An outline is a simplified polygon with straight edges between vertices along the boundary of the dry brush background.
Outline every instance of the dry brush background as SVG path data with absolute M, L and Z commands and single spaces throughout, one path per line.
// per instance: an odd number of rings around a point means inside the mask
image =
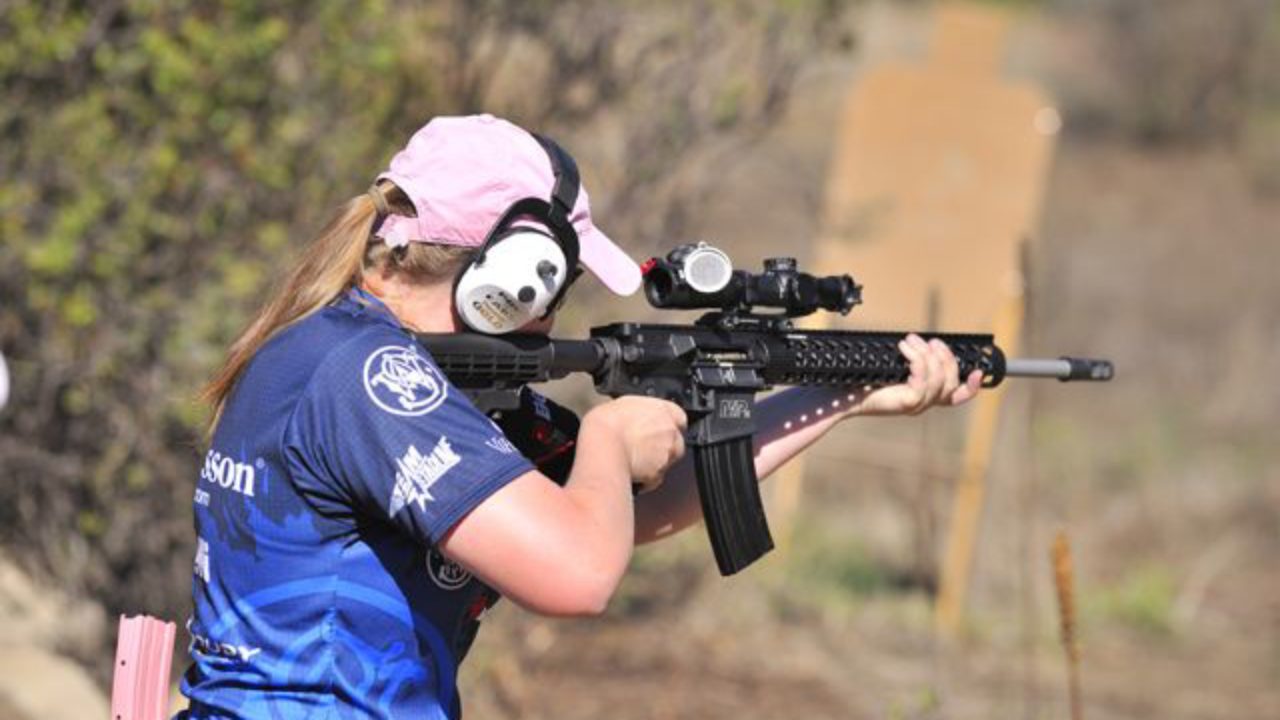
M 500 607 L 462 673 L 472 717 L 1066 717 L 1047 548 L 1057 527 L 1069 528 L 1075 553 L 1087 718 L 1242 718 L 1280 715 L 1280 474 L 1274 428 L 1280 417 L 1280 388 L 1268 374 L 1280 349 L 1280 70 L 1280 9 L 1265 0 L 1059 0 L 997 3 L 1020 14 L 1006 72 L 1044 84 L 1065 116 L 1030 275 L 1032 351 L 1080 350 L 1114 357 L 1123 375 L 1110 388 L 1080 392 L 1047 383 L 1013 391 L 985 519 L 967 625 L 956 643 L 932 633 L 930 573 L 960 434 L 956 417 L 930 418 L 930 473 L 894 450 L 919 435 L 919 420 L 851 427 L 852 456 L 831 444 L 815 447 L 800 524 L 789 551 L 735 580 L 717 578 L 699 532 L 644 551 L 606 617 L 588 622 L 551 622 Z M 488 110 L 549 131 L 577 155 L 603 227 L 640 257 L 692 238 L 719 242 L 743 259 L 787 252 L 809 260 L 841 102 L 877 46 L 911 47 L 928 26 L 929 2 L 784 2 L 269 2 L 0 2 L 0 346 L 14 371 L 13 399 L 0 416 L 0 623 L 8 644 L 30 644 L 76 660 L 102 681 L 116 612 L 141 610 L 181 620 L 189 610 L 190 486 L 199 456 L 201 412 L 190 397 L 290 253 L 341 200 L 360 191 L 407 135 L 430 115 Z M 646 309 L 586 289 L 563 325 L 566 333 Z M 583 385 L 554 391 L 579 406 L 590 399 Z M 0 716 L 8 712 L 14 679 L 0 682 Z

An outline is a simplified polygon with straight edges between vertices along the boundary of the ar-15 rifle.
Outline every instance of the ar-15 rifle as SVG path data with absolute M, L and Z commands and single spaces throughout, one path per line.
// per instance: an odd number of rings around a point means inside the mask
M 643 264 L 645 293 L 650 303 L 657 308 L 714 309 L 691 325 L 619 323 L 593 328 L 587 340 L 554 339 L 539 335 L 421 334 L 417 336 L 449 379 L 484 411 L 513 407 L 521 385 L 561 378 L 576 372 L 592 373 L 597 391 L 610 396 L 642 395 L 666 399 L 682 407 L 689 419 L 689 441 L 709 539 L 722 574 L 731 576 L 773 548 L 758 488 L 753 447 L 755 394 L 778 385 L 825 386 L 864 389 L 904 382 L 909 376 L 909 364 L 896 347 L 906 333 L 795 329 L 792 320 L 822 310 L 846 313 L 861 302 L 861 288 L 849 275 L 818 277 L 798 271 L 794 258 L 766 259 L 763 274 L 734 270 L 725 254 L 705 244 L 679 246 L 663 259 L 654 258 Z M 1008 359 L 988 334 L 918 333 L 945 342 L 958 359 L 961 379 L 980 369 L 984 387 L 994 387 L 1007 377 L 1049 377 L 1067 381 L 1107 381 L 1114 375 L 1110 361 L 1086 359 Z M 779 309 L 777 313 L 757 313 L 760 307 Z

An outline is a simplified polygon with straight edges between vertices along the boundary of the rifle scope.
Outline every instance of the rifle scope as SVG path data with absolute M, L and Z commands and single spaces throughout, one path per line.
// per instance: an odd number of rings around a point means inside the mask
M 728 312 L 751 312 L 754 307 L 777 308 L 790 317 L 807 315 L 819 310 L 834 311 L 844 314 L 861 302 L 861 288 L 850 275 L 816 276 L 799 271 L 795 258 L 781 257 L 765 259 L 763 272 L 758 274 L 734 269 L 726 253 L 703 243 L 676 247 L 664 258 L 653 258 L 642 265 L 646 296 L 653 307 L 667 309 L 718 309 Z

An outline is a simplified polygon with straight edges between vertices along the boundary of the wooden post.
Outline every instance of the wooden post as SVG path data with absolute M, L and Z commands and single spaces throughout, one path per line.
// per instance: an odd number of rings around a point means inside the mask
M 1001 408 L 1007 387 L 1003 385 L 995 389 L 983 392 L 974 402 L 975 407 L 971 416 L 959 479 L 956 486 L 942 565 L 936 615 L 938 626 L 945 636 L 953 636 L 958 629 L 964 606 L 985 496 L 985 482 L 997 434 Z M 1018 352 L 1024 309 L 1023 292 L 1019 289 L 1009 293 L 996 321 L 994 331 L 998 343 L 1007 354 L 1013 355 Z
M 804 467 L 803 455 L 795 458 L 778 471 L 773 481 L 772 502 L 768 513 L 772 532 L 775 539 L 779 559 L 783 562 L 789 557 L 792 545 L 795 523 L 803 493 Z
M 931 414 L 920 417 L 919 428 L 917 466 L 912 490 L 913 534 L 915 545 L 913 549 L 914 574 L 923 587 L 936 592 L 938 579 L 937 572 L 936 539 L 937 531 L 936 510 L 937 506 L 934 495 L 936 484 L 935 472 L 938 465 L 936 447 L 937 436 L 932 431 Z M 930 332 L 939 332 L 939 318 L 941 310 L 941 297 L 939 288 L 934 284 L 929 288 L 924 329 Z
M 898 329 L 921 329 L 928 320 L 930 303 L 936 303 L 936 322 L 942 329 L 976 332 L 992 330 L 1003 349 L 1016 353 L 1022 317 L 1019 244 L 1033 236 L 1059 121 L 1048 98 L 1035 86 L 1002 78 L 1002 64 L 1010 15 L 985 5 L 951 2 L 937 5 L 932 43 L 926 58 L 881 63 L 859 74 L 847 100 L 835 140 L 813 273 L 850 273 L 865 286 L 865 304 L 837 324 L 821 318 L 822 326 Z M 962 615 L 981 516 L 985 477 L 998 425 L 1001 392 L 975 400 L 944 555 L 937 615 L 942 633 L 953 634 Z M 802 493 L 803 457 L 778 472 L 769 515 L 779 547 L 785 555 Z M 835 433 L 859 432 L 860 423 L 849 423 Z

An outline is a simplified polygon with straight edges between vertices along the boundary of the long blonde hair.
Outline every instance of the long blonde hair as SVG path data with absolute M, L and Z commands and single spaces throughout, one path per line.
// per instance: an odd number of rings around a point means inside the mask
M 284 282 L 230 347 L 225 361 L 202 390 L 199 397 L 212 408 L 209 432 L 215 427 L 237 380 L 258 350 L 281 330 L 326 306 L 349 288 L 360 283 L 365 273 L 400 274 L 414 282 L 428 282 L 453 277 L 474 249 L 414 242 L 404 247 L 390 248 L 372 233 L 377 211 L 372 192 L 380 193 L 393 214 L 415 216 L 413 205 L 399 188 L 385 179 L 364 194 L 348 200 L 301 255 L 297 264 Z

